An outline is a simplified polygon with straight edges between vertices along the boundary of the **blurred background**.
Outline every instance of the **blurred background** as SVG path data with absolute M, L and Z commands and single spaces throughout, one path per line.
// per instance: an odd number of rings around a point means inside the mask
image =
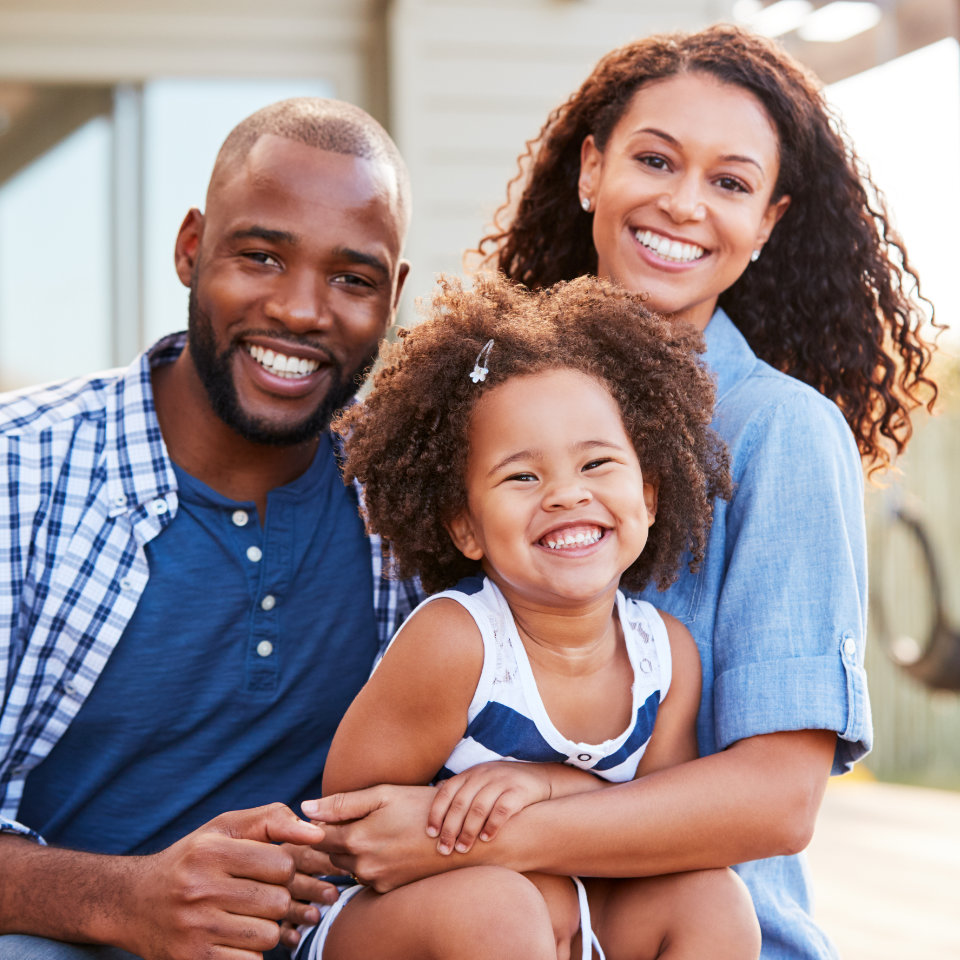
M 737 21 L 774 36 L 817 73 L 887 199 L 939 320 L 946 325 L 936 371 L 943 385 L 937 418 L 919 417 L 916 439 L 896 474 L 868 491 L 872 605 L 868 661 L 877 744 L 860 773 L 828 791 L 823 824 L 811 853 L 826 924 L 851 959 L 892 957 L 960 958 L 960 923 L 953 919 L 960 872 L 960 518 L 952 486 L 960 469 L 960 386 L 956 224 L 960 219 L 960 4 L 953 0 L 274 0 L 0 0 L 0 389 L 9 389 L 125 363 L 161 334 L 186 326 L 186 294 L 172 271 L 173 239 L 187 209 L 201 206 L 217 147 L 234 123 L 265 103 L 300 94 L 333 96 L 357 103 L 385 123 L 411 167 L 415 212 L 407 252 L 413 267 L 401 313 L 410 322 L 414 297 L 429 293 L 437 272 L 461 270 L 463 252 L 477 245 L 501 202 L 524 142 L 536 134 L 548 111 L 576 88 L 603 52 L 646 33 Z

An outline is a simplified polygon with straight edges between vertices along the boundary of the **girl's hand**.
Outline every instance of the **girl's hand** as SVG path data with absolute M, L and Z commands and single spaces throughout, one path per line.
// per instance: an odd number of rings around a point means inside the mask
M 438 837 L 437 852 L 446 855 L 454 851 L 467 853 L 478 837 L 485 841 L 492 840 L 505 822 L 524 807 L 551 797 L 550 765 L 512 761 L 493 761 L 483 763 L 444 781 L 439 785 L 428 815 L 426 831 L 429 837 Z

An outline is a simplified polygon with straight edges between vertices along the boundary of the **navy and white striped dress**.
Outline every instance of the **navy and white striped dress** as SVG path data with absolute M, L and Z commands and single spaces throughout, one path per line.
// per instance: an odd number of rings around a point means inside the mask
M 483 637 L 484 653 L 482 673 L 468 711 L 468 728 L 437 776 L 440 780 L 484 762 L 502 759 L 535 762 L 561 762 L 587 770 L 613 783 L 632 780 L 652 733 L 659 705 L 667 693 L 671 678 L 671 654 L 665 624 L 651 603 L 628 598 L 618 590 L 617 609 L 634 675 L 632 716 L 629 725 L 616 737 L 597 745 L 572 741 L 559 732 L 548 715 L 537 688 L 532 669 L 509 607 L 500 590 L 488 578 L 478 576 L 462 580 L 456 588 L 433 595 L 420 606 L 442 597 L 456 600 L 471 614 Z

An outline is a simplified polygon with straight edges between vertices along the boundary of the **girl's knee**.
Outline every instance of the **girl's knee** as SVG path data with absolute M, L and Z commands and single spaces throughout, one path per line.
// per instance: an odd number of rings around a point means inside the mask
M 731 869 L 702 870 L 687 876 L 691 879 L 688 894 L 689 909 L 685 911 L 687 922 L 694 921 L 711 940 L 713 957 L 719 958 L 735 958 L 739 960 L 752 960 L 760 955 L 761 939 L 760 928 L 749 890 L 739 876 Z

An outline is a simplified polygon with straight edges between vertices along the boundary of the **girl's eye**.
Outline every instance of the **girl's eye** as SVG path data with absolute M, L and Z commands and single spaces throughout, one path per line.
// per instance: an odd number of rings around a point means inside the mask
M 584 471 L 591 470 L 609 463 L 612 462 L 612 458 L 598 458 L 585 464 L 583 468 Z
M 530 482 L 537 480 L 534 474 L 527 472 L 522 472 L 511 475 L 505 479 L 509 481 Z

